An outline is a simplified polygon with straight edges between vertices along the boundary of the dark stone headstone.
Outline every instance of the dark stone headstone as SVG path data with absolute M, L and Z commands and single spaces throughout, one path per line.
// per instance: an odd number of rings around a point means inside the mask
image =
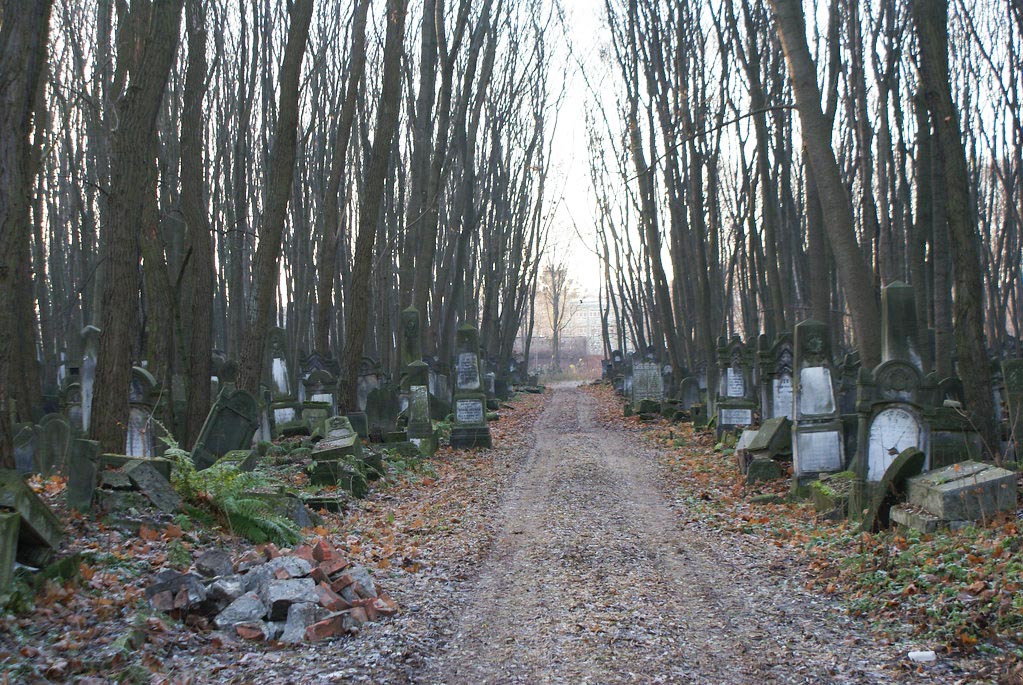
M 456 334 L 456 380 L 453 405 L 454 423 L 450 438 L 450 445 L 455 448 L 492 447 L 492 442 L 486 415 L 486 396 L 482 389 L 479 354 L 479 339 L 477 329 L 467 324 L 459 328 Z
M 232 450 L 250 448 L 253 435 L 259 425 L 258 405 L 256 399 L 250 394 L 242 390 L 235 390 L 229 393 L 224 392 L 217 399 L 204 424 L 191 455 L 197 469 L 205 469 L 215 463 L 217 459 Z
M 66 493 L 68 507 L 81 512 L 87 511 L 91 508 L 96 485 L 100 446 L 99 442 L 79 439 L 74 443 L 68 456 L 68 479 Z
M 395 388 L 388 386 L 384 386 L 370 391 L 367 398 L 366 411 L 370 438 L 375 441 L 382 441 L 383 435 L 396 429 L 398 415 L 401 410 L 399 394 Z
M 181 510 L 182 503 L 180 498 L 163 475 L 150 464 L 139 461 L 134 461 L 124 466 L 123 470 L 129 477 L 132 482 L 157 508 L 166 513 L 173 514 Z
M 880 481 L 871 484 L 867 492 L 868 498 L 868 506 L 862 513 L 861 530 L 867 532 L 876 531 L 889 525 L 889 510 L 901 493 L 905 492 L 907 481 L 922 472 L 925 466 L 926 456 L 922 451 L 912 447 L 905 450 L 894 459 L 884 473 Z M 857 507 L 855 496 L 850 506 Z M 852 510 L 852 514 L 861 513 Z

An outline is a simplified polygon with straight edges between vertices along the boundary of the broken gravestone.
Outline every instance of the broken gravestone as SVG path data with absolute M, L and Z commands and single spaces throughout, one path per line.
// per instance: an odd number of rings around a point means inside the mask
M 77 439 L 73 444 L 68 454 L 68 478 L 66 492 L 67 503 L 69 508 L 82 512 L 88 511 L 91 507 L 97 483 L 97 475 L 100 446 L 99 442 L 81 439 Z
M 908 502 L 929 512 L 942 521 L 974 521 L 983 520 L 1007 511 L 1015 511 L 1017 504 L 1017 473 L 988 464 L 972 461 L 966 461 L 912 478 L 908 483 Z
M 191 454 L 192 459 L 198 469 L 204 469 L 214 464 L 218 458 L 232 450 L 250 448 L 252 437 L 259 425 L 258 403 L 252 395 L 240 389 L 228 392 L 226 388 L 217 399 L 209 413 Z
M 914 447 L 909 447 L 899 454 L 886 469 L 880 481 L 869 491 L 870 500 L 863 512 L 860 530 L 866 532 L 873 532 L 888 526 L 892 506 L 905 490 L 909 479 L 921 473 L 925 468 L 926 456 L 922 451 Z M 849 506 L 856 506 L 854 498 Z
M 132 483 L 161 511 L 172 514 L 177 512 L 181 509 L 182 503 L 180 498 L 165 477 L 150 464 L 140 461 L 133 461 L 123 467 L 123 471 L 127 474 Z
M 39 567 L 48 563 L 59 544 L 63 531 L 56 517 L 15 470 L 0 470 L 0 509 L 9 509 L 17 513 L 20 519 L 19 525 L 17 559 L 23 564 Z

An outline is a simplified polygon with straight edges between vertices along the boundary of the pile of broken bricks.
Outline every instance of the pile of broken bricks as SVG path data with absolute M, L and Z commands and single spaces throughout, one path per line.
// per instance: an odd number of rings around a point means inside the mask
M 303 545 L 291 550 L 279 550 L 273 545 L 266 545 L 260 553 L 248 553 L 235 563 L 225 551 L 210 551 L 200 556 L 194 565 L 194 572 L 182 573 L 170 570 L 161 571 L 145 593 L 154 609 L 172 614 L 197 627 L 212 627 L 244 639 L 288 643 L 313 642 L 357 632 L 364 623 L 396 614 L 399 606 L 385 593 L 379 592 L 368 570 L 360 565 L 353 566 L 329 543 L 322 538 L 312 545 Z

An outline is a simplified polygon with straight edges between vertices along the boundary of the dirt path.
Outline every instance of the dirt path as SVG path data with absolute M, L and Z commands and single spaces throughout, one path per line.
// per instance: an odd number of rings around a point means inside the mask
M 730 540 L 698 527 L 679 527 L 679 517 L 657 489 L 657 468 L 654 458 L 626 441 L 628 436 L 598 428 L 593 419 L 596 400 L 574 388 L 559 387 L 536 426 L 535 446 L 514 479 L 497 517 L 499 533 L 493 552 L 476 580 L 455 600 L 461 619 L 447 647 L 429 659 L 416 681 L 426 683 L 629 683 L 890 682 L 880 668 L 894 655 L 866 649 L 872 643 L 834 607 L 804 594 L 794 580 L 769 571 L 769 558 L 750 558 L 750 551 L 733 548 Z

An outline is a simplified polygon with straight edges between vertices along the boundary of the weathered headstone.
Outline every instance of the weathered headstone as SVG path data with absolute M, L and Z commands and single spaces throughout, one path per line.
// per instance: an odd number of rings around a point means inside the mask
M 370 439 L 377 442 L 382 442 L 385 435 L 396 430 L 397 419 L 401 410 L 400 399 L 397 389 L 388 384 L 370 391 L 367 398 L 366 411 Z
M 181 500 L 165 477 L 150 464 L 143 461 L 135 460 L 126 465 L 123 469 L 133 484 L 159 509 L 165 513 L 173 514 L 179 511 L 182 505 Z
M 640 403 L 644 400 L 649 400 L 659 405 L 663 396 L 663 381 L 659 364 L 655 362 L 634 362 L 633 367 L 632 395 L 631 397 L 634 410 L 638 410 Z
M 100 444 L 95 441 L 78 439 L 73 444 L 68 454 L 67 471 L 68 479 L 66 493 L 68 507 L 81 512 L 87 511 L 91 508 L 97 480 L 98 462 L 100 451 Z
M 854 481 L 853 495 L 850 500 L 850 513 L 852 517 L 861 520 L 860 529 L 868 532 L 877 530 L 888 526 L 890 521 L 890 510 L 895 502 L 907 488 L 907 482 L 925 468 L 926 454 L 911 446 L 894 457 L 879 480 L 865 491 L 859 491 L 859 495 Z M 865 492 L 868 496 L 866 500 L 858 500 Z
M 796 325 L 793 346 L 795 383 L 793 399 L 794 424 L 793 429 L 793 454 L 794 486 L 798 488 L 821 474 L 843 471 L 845 465 L 842 422 L 839 415 L 832 374 L 830 338 L 827 326 L 819 321 L 807 320 Z
M 420 328 L 420 312 L 414 307 L 409 307 L 401 312 L 401 344 L 400 353 L 401 365 L 404 370 L 412 363 L 422 361 L 422 340 Z
M 35 426 L 29 424 L 23 426 L 15 433 L 14 448 L 15 466 L 19 473 L 26 474 L 37 473 L 38 433 Z
M 429 411 L 429 398 L 428 387 L 421 385 L 410 385 L 408 422 L 407 431 L 410 440 L 418 440 L 431 438 L 434 433 Z
M 924 372 L 917 324 L 916 307 L 913 286 L 897 281 L 887 285 L 882 291 L 882 362 L 894 360 L 904 361 L 913 365 L 922 373 Z
M 764 335 L 758 340 L 759 382 L 761 393 L 761 415 L 764 420 L 776 417 L 785 417 L 791 419 L 793 415 L 793 345 L 791 337 L 788 333 L 782 333 L 771 344 Z
M 129 456 L 148 457 L 155 456 L 155 436 L 156 427 L 152 419 L 156 402 L 155 394 L 157 381 L 147 370 L 141 367 L 132 367 L 129 391 L 129 415 L 126 433 L 124 453 Z
M 482 390 L 479 362 L 479 341 L 477 329 L 467 324 L 459 328 L 456 334 L 456 379 L 453 405 L 454 413 L 454 424 L 451 432 L 450 445 L 455 448 L 492 447 L 492 442 L 486 415 L 486 397 Z
M 257 401 L 250 394 L 242 390 L 234 390 L 230 392 L 222 392 L 213 406 L 205 422 L 191 454 L 192 459 L 198 469 L 208 468 L 229 451 L 237 449 L 245 449 L 251 446 L 252 437 L 259 425 Z
M 81 423 L 83 432 L 87 432 L 90 426 L 91 410 L 94 391 L 94 385 L 99 346 L 100 329 L 91 325 L 87 325 L 82 330 L 80 335 L 82 340 L 83 354 L 80 372 L 81 406 Z
M 40 471 L 44 476 L 59 472 L 64 472 L 71 441 L 71 427 L 69 421 L 61 414 L 53 413 L 43 416 L 39 423 L 39 445 L 38 466 Z
M 685 411 L 690 411 L 693 406 L 701 401 L 699 383 L 697 379 L 689 375 L 681 381 L 679 391 L 679 408 Z
M 716 404 L 717 421 L 716 426 L 719 438 L 724 432 L 752 425 L 756 404 L 752 399 L 751 359 L 750 352 L 737 335 L 729 339 L 723 336 L 718 340 L 719 385 Z
M 882 339 L 888 341 L 885 348 L 886 354 L 900 354 L 905 356 L 889 358 L 872 370 L 861 369 L 858 389 L 859 421 L 858 449 L 852 470 L 857 474 L 849 509 L 852 514 L 860 513 L 868 503 L 878 498 L 877 490 L 884 487 L 883 477 L 898 455 L 911 448 L 924 454 L 924 469 L 929 468 L 929 427 L 924 414 L 928 402 L 933 399 L 933 390 L 926 385 L 913 355 L 919 358 L 910 342 L 916 339 L 916 332 L 905 327 L 906 300 L 913 301 L 912 287 L 897 282 L 882 290 L 882 310 L 885 315 L 882 325 Z

